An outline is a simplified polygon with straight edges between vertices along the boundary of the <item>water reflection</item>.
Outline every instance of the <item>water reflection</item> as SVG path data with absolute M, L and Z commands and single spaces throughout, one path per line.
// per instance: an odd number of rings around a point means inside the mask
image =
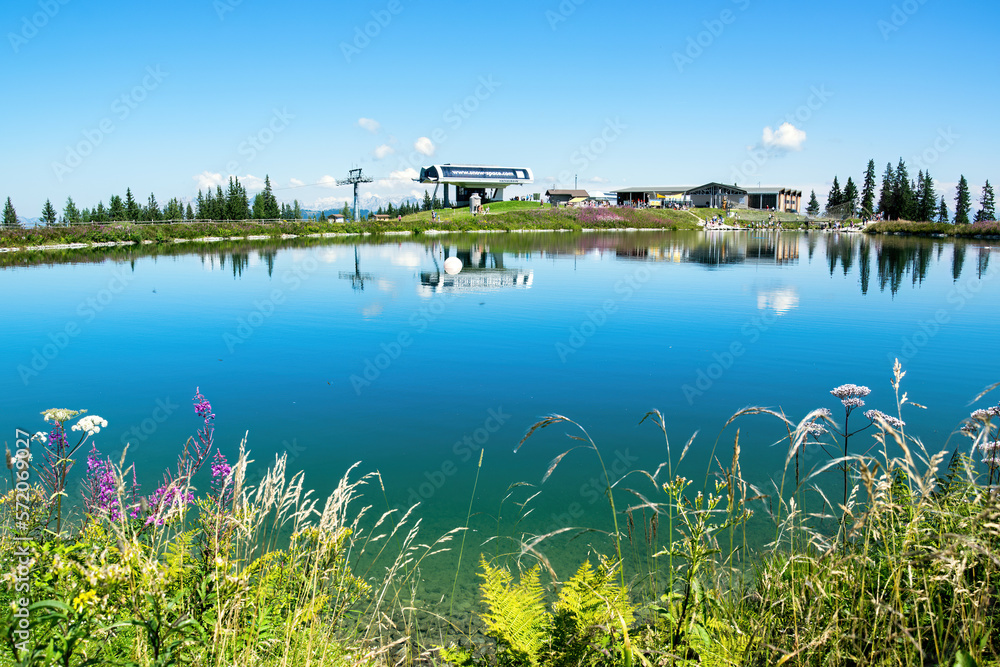
M 530 286 L 534 276 L 517 268 L 509 269 L 507 263 L 538 257 L 588 257 L 597 260 L 609 256 L 624 260 L 696 264 L 712 270 L 745 263 L 776 266 L 795 266 L 804 254 L 810 264 L 814 259 L 825 264 L 831 275 L 857 275 L 861 293 L 867 294 L 875 282 L 880 290 L 896 294 L 905 283 L 919 288 L 936 265 L 945 268 L 950 255 L 952 280 L 958 281 L 970 265 L 980 278 L 987 272 L 991 253 L 1000 246 L 993 240 L 936 239 L 893 236 L 868 236 L 863 234 L 810 232 L 804 233 L 746 230 L 742 231 L 684 232 L 661 231 L 475 234 L 421 235 L 406 237 L 367 237 L 359 247 L 359 238 L 308 238 L 256 241 L 229 241 L 200 245 L 177 243 L 93 249 L 39 250 L 0 254 L 0 268 L 63 264 L 117 262 L 133 264 L 138 257 L 167 258 L 195 254 L 209 270 L 230 270 L 236 280 L 247 270 L 262 263 L 271 277 L 282 250 L 324 246 L 327 264 L 344 257 L 337 247 L 351 247 L 354 251 L 354 271 L 345 269 L 339 275 L 359 292 L 379 277 L 362 270 L 363 248 L 380 247 L 376 262 L 383 258 L 395 265 L 414 269 L 423 292 Z M 456 276 L 448 276 L 439 263 L 456 256 L 465 268 Z
M 758 292 L 757 301 L 758 310 L 765 310 L 770 309 L 779 315 L 783 315 L 795 308 L 799 306 L 799 296 L 797 288 L 793 286 L 788 286 L 769 290 L 762 290 Z

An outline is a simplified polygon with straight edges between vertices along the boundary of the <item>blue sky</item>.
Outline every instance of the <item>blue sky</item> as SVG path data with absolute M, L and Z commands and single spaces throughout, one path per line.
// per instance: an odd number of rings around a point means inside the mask
M 560 186 L 593 189 L 719 181 L 815 189 L 822 202 L 834 177 L 861 179 L 869 157 L 880 176 L 886 164 L 904 158 L 912 175 L 927 167 L 952 207 L 953 188 L 961 173 L 969 180 L 976 203 L 984 180 L 997 178 L 998 57 L 993 46 L 1000 8 L 996 3 L 923 0 L 823 3 L 752 0 L 720 0 L 676 6 L 644 2 L 613 4 L 584 0 L 492 4 L 396 0 L 349 4 L 322 2 L 265 3 L 260 0 L 186 0 L 139 2 L 64 0 L 7 0 L 0 8 L 4 91 L 0 198 L 10 196 L 20 216 L 37 217 L 47 197 L 61 211 L 67 197 L 88 208 L 130 188 L 140 203 L 153 191 L 162 206 L 171 196 L 190 201 L 199 190 L 237 175 L 253 192 L 269 174 L 280 201 L 299 199 L 306 208 L 340 206 L 351 192 L 332 183 L 357 165 L 375 178 L 361 193 L 387 197 L 424 191 L 410 180 L 421 165 L 449 162 L 531 167 L 535 185 L 508 191 L 508 197 Z

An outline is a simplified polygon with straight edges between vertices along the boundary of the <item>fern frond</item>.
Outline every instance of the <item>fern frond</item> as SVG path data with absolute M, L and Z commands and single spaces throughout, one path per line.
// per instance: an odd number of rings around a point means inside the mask
M 540 567 L 536 566 L 522 575 L 520 583 L 514 583 L 512 575 L 508 570 L 490 565 L 485 558 L 481 558 L 482 571 L 479 576 L 483 579 L 480 590 L 488 611 L 482 616 L 487 628 L 487 634 L 508 646 L 511 653 L 521 659 L 526 659 L 533 665 L 538 664 L 539 655 L 544 647 L 552 620 L 545 607 L 540 579 Z

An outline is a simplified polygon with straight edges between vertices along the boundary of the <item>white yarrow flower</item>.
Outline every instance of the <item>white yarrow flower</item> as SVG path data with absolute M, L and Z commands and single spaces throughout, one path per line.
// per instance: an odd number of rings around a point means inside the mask
M 96 415 L 89 415 L 80 419 L 77 423 L 72 426 L 72 430 L 77 431 L 85 431 L 88 436 L 100 432 L 101 428 L 107 426 L 107 421 Z

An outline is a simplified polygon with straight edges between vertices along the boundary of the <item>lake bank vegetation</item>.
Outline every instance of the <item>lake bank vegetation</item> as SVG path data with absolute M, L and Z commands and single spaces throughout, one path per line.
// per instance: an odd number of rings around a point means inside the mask
M 714 467 L 698 480 L 678 474 L 690 444 L 672 448 L 668 420 L 657 411 L 645 415 L 645 426 L 663 432 L 666 461 L 657 469 L 611 479 L 599 444 L 569 418 L 554 414 L 531 426 L 517 447 L 543 447 L 540 431 L 565 429 L 577 445 L 553 457 L 542 482 L 557 483 L 564 457 L 588 457 L 604 479 L 608 531 L 582 527 L 484 541 L 461 525 L 430 539 L 420 533 L 420 506 L 389 510 L 378 473 L 361 474 L 352 466 L 326 500 L 310 496 L 304 476 L 280 456 L 262 476 L 249 473 L 245 442 L 231 461 L 214 444 L 215 413 L 199 391 L 192 402 L 199 426 L 154 492 L 141 492 L 126 451 L 117 462 L 99 452 L 102 417 L 64 409 L 45 410 L 46 432 L 20 433 L 13 453 L 8 448 L 9 490 L 0 503 L 0 553 L 4 574 L 0 664 L 15 665 L 496 665 L 997 665 L 1000 654 L 1000 497 L 1000 405 L 973 410 L 955 442 L 926 447 L 907 433 L 904 417 L 918 407 L 901 387 L 904 374 L 897 361 L 892 381 L 896 416 L 863 407 L 872 390 L 851 384 L 834 388 L 837 413 L 822 407 L 799 419 L 762 407 L 745 408 L 728 421 L 715 447 Z M 415 601 L 422 565 L 446 552 L 478 562 L 479 599 L 470 617 L 454 617 L 454 596 L 430 608 Z M 742 477 L 740 435 L 760 419 L 778 420 L 784 432 L 784 467 L 770 480 L 748 481 Z M 557 533 L 583 534 L 571 571 L 557 571 L 545 551 Z M 765 518 L 771 534 L 762 548 L 753 547 L 746 530 L 751 518 Z

